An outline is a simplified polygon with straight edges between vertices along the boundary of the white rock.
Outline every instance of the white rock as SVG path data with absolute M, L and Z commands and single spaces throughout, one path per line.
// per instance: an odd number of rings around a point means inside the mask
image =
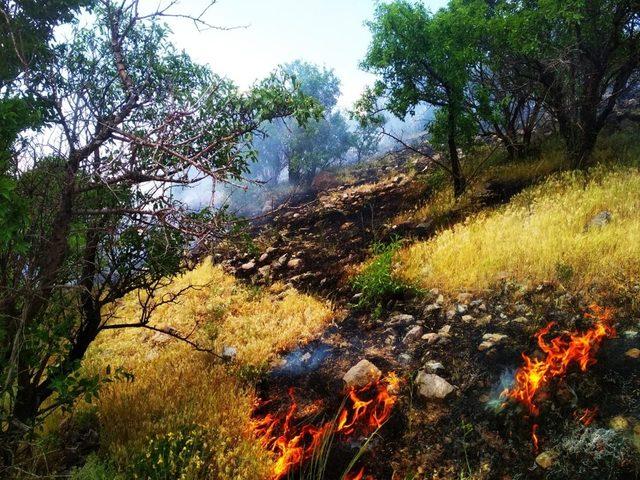
M 440 340 L 441 336 L 439 334 L 434 332 L 429 332 L 431 333 L 424 334 L 421 339 L 426 341 L 428 345 L 431 345 L 436 343 Z
M 372 382 L 379 380 L 383 373 L 372 363 L 365 359 L 363 359 L 355 365 L 344 375 L 343 379 L 347 387 L 363 387 Z
M 241 269 L 245 271 L 250 271 L 254 269 L 256 265 L 254 261 L 252 260 L 242 265 L 241 264 Z
M 437 399 L 441 400 L 444 399 L 455 390 L 455 387 L 442 378 L 437 375 L 420 371 L 416 378 L 416 383 L 418 387 L 418 392 L 424 399 L 431 400 Z

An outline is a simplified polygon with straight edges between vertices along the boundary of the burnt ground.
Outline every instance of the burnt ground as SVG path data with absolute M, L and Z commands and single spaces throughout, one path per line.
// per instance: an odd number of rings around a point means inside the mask
M 284 352 L 282 362 L 257 384 L 261 397 L 270 401 L 267 408 L 271 413 L 287 411 L 289 403 L 287 392 L 293 385 L 301 407 L 320 404 L 326 419 L 336 415 L 343 397 L 343 374 L 364 357 L 384 372 L 395 371 L 405 380 L 394 412 L 359 462 L 374 479 L 440 479 L 639 478 L 637 458 L 640 439 L 640 361 L 624 354 L 639 344 L 637 309 L 618 296 L 601 301 L 616 308 L 617 338 L 605 341 L 596 364 L 585 373 L 573 370 L 540 396 L 541 414 L 531 419 L 520 406 L 499 401 L 499 394 L 520 363 L 522 351 L 535 355 L 536 347 L 532 335 L 551 320 L 557 323 L 556 333 L 589 327 L 582 314 L 589 308 L 585 298 L 571 295 L 552 283 L 526 288 L 504 282 L 490 291 L 444 299 L 435 291 L 390 300 L 382 314 L 356 310 L 351 304 L 353 292 L 346 278 L 352 267 L 368 257 L 370 244 L 395 238 L 429 238 L 443 221 L 395 225 L 390 220 L 428 196 L 428 187 L 410 172 L 415 169 L 406 158 L 398 160 L 380 179 L 367 170 L 365 177 L 306 197 L 276 210 L 253 224 L 251 248 L 228 249 L 218 254 L 218 260 L 237 276 L 258 285 L 280 280 L 333 301 L 341 317 L 319 338 L 293 352 Z M 443 364 L 436 372 L 457 389 L 442 401 L 424 400 L 418 394 L 413 378 L 429 361 Z M 325 479 L 337 479 L 364 439 L 351 438 L 349 442 L 336 442 Z M 484 203 L 500 203 L 524 186 L 493 186 L 491 194 L 483 198 Z M 484 334 L 506 335 L 491 348 L 479 350 Z M 578 420 L 586 408 L 597 410 L 594 422 L 587 428 Z M 531 440 L 532 423 L 539 424 L 540 451 L 534 451 Z M 421 338 L 422 333 L 442 332 L 432 344 Z M 463 219 L 467 212 L 455 212 L 446 220 L 451 223 Z M 404 339 L 407 333 L 418 326 L 420 333 L 415 340 Z M 313 418 L 297 417 L 297 422 L 318 422 L 317 411 Z M 546 466 L 540 452 L 552 459 Z

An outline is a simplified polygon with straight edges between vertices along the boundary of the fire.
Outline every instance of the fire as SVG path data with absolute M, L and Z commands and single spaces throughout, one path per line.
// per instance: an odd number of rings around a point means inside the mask
M 608 337 L 612 337 L 616 334 L 612 324 L 613 313 L 612 309 L 592 305 L 585 317 L 593 319 L 595 323 L 591 328 L 584 332 L 573 332 L 555 337 L 548 342 L 545 338 L 555 323 L 550 323 L 535 334 L 539 348 L 546 356 L 542 359 L 532 358 L 523 353 L 524 365 L 517 370 L 515 376 L 515 384 L 511 389 L 507 389 L 501 394 L 505 397 L 513 399 L 524 405 L 532 416 L 538 416 L 540 412 L 539 407 L 536 403 L 536 394 L 554 378 L 564 376 L 570 367 L 575 363 L 583 373 L 596 362 L 595 356 L 603 340 Z M 538 441 L 537 432 L 537 425 L 533 426 L 532 437 L 536 450 Z M 590 418 L 589 423 L 594 419 Z
M 354 474 L 348 473 L 344 478 L 344 480 L 373 480 L 373 477 L 369 476 L 364 477 L 365 469 L 363 466 L 358 472 Z
M 358 389 L 353 388 L 349 389 L 345 403 L 339 412 L 336 421 L 325 422 L 321 426 L 305 425 L 300 426 L 292 423 L 298 411 L 298 405 L 296 401 L 293 388 L 288 391 L 291 402 L 286 414 L 280 417 L 269 414 L 260 419 L 254 421 L 254 431 L 265 448 L 275 453 L 277 459 L 274 466 L 272 480 L 279 480 L 285 477 L 296 467 L 313 456 L 314 452 L 329 435 L 336 434 L 347 437 L 357 432 L 367 435 L 379 428 L 387 421 L 397 400 L 397 393 L 400 380 L 392 371 L 383 379 Z M 354 474 L 348 474 L 346 480 L 371 480 L 372 477 L 364 477 L 364 468 Z
M 577 414 L 576 416 L 578 420 L 585 426 L 589 426 L 594 421 L 596 416 L 598 412 L 598 407 L 588 408 L 584 409 L 582 415 Z

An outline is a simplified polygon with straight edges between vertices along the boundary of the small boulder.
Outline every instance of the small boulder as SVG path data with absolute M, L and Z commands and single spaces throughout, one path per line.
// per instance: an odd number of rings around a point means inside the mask
M 254 268 L 255 270 L 256 265 L 255 261 L 252 260 L 248 262 L 241 265 L 241 269 L 244 271 L 248 272 L 253 270 Z
M 440 339 L 441 338 L 439 334 L 434 332 L 429 332 L 431 333 L 424 334 L 421 338 L 426 341 L 427 344 L 430 345 L 436 344 Z
M 424 331 L 423 326 L 415 325 L 408 331 L 403 339 L 403 344 L 410 344 L 415 342 L 422 337 Z
M 387 324 L 391 326 L 397 326 L 408 325 L 414 323 L 415 319 L 413 315 L 405 314 L 395 314 L 390 316 Z
M 457 304 L 456 305 L 455 312 L 460 315 L 463 315 L 467 313 L 468 309 L 468 305 L 460 303 L 459 303 Z
M 294 270 L 300 268 L 302 265 L 302 260 L 298 258 L 293 258 L 287 262 L 287 267 L 290 269 Z
M 261 267 L 258 269 L 258 273 L 263 277 L 266 278 L 270 276 L 271 268 L 269 265 L 264 265 L 266 266 Z
M 365 359 L 363 359 L 351 368 L 343 377 L 343 379 L 347 387 L 353 387 L 360 388 L 365 386 L 380 379 L 383 373 L 372 363 Z
M 456 388 L 444 379 L 435 374 L 427 373 L 424 371 L 420 371 L 417 376 L 415 381 L 418 388 L 418 394 L 427 400 L 442 400 L 452 393 Z
M 508 337 L 508 335 L 493 333 L 483 335 L 483 339 L 482 343 L 478 346 L 478 350 L 481 351 L 487 350 L 492 348 L 501 342 Z
M 263 263 L 267 261 L 269 256 L 269 254 L 267 253 L 263 253 L 259 258 L 259 263 Z
M 403 365 L 408 365 L 410 364 L 412 360 L 412 356 L 406 353 L 403 353 L 398 356 L 398 362 Z

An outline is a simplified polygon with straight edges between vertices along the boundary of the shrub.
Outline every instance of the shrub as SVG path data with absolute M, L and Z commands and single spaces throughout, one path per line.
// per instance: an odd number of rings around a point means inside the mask
M 379 307 L 385 302 L 412 290 L 408 284 L 397 279 L 393 274 L 393 266 L 394 256 L 400 247 L 398 240 L 388 244 L 375 243 L 372 247 L 372 251 L 374 258 L 364 265 L 360 272 L 352 279 L 352 285 L 354 290 L 361 294 L 357 307 L 364 308 L 372 308 Z

